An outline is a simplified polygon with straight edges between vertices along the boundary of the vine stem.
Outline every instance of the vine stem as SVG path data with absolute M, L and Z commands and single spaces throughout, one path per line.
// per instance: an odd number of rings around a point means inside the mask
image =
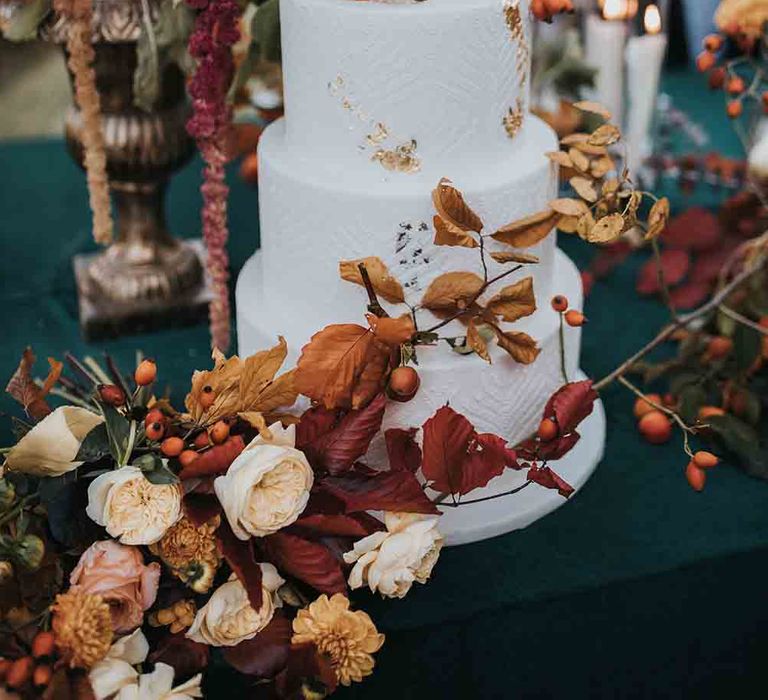
M 670 292 L 667 283 L 657 238 L 653 238 L 651 244 L 656 265 L 657 278 L 664 302 L 674 322 L 678 319 L 678 314 L 672 302 Z
M 569 383 L 566 364 L 565 341 L 564 315 L 561 311 L 559 314 L 559 324 L 560 366 L 562 378 L 565 384 Z
M 754 330 L 763 335 L 768 335 L 768 328 L 762 326 L 722 303 L 718 308 L 724 315 L 741 324 Z
M 527 481 L 520 486 L 508 491 L 490 496 L 474 499 L 462 501 L 455 501 L 452 503 L 443 502 L 439 499 L 434 502 L 443 507 L 457 508 L 463 506 L 485 502 L 512 495 L 517 493 L 528 487 L 533 481 Z

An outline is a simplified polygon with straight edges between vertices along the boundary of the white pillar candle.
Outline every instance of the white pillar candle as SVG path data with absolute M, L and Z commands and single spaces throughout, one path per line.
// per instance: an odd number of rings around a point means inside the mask
M 602 11 L 603 17 L 596 14 L 589 14 L 586 19 L 586 62 L 598 70 L 595 80 L 594 99 L 603 104 L 612 112 L 614 123 L 622 124 L 624 93 L 624 53 L 627 35 L 626 21 L 628 10 L 627 0 L 606 0 Z
M 636 173 L 652 150 L 651 137 L 651 128 L 658 96 L 660 77 L 668 40 L 667 35 L 661 32 L 661 22 L 659 10 L 655 5 L 649 5 L 645 12 L 645 34 L 629 40 L 626 50 L 626 58 L 629 105 L 628 123 L 626 131 L 629 150 L 629 173 Z

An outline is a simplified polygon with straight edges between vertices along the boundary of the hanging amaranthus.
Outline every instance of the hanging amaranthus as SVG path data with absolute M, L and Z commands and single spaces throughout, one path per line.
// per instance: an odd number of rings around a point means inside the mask
M 103 134 L 101 128 L 101 106 L 93 67 L 94 51 L 91 41 L 92 29 L 92 0 L 54 0 L 54 9 L 67 20 L 67 39 L 68 65 L 74 77 L 75 100 L 82 117 L 82 140 L 90 203 L 93 217 L 93 235 L 97 243 L 105 245 L 111 243 L 113 228 L 111 214 L 109 189 L 106 168 L 106 156 Z
M 225 179 L 225 139 L 231 123 L 231 109 L 226 96 L 234 73 L 232 47 L 239 39 L 238 23 L 240 10 L 236 0 L 186 0 L 190 7 L 200 10 L 189 43 L 190 54 L 197 60 L 197 68 L 189 87 L 193 102 L 194 114 L 187 126 L 189 133 L 195 138 L 205 163 L 204 180 L 201 190 L 203 198 L 202 221 L 203 235 L 207 248 L 207 266 L 213 287 L 214 297 L 209 311 L 213 346 L 223 351 L 228 348 L 230 340 L 230 315 L 228 285 L 229 274 L 226 244 L 228 236 L 227 219 L 227 205 L 228 189 Z

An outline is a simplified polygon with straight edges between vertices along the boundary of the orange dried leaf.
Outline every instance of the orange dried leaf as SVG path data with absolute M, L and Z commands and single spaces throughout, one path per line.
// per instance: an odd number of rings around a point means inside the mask
M 670 202 L 665 196 L 654 203 L 649 214 L 647 225 L 647 231 L 645 236 L 645 240 L 652 240 L 658 237 L 663 231 L 667 225 L 670 213 Z
M 612 117 L 610 110 L 600 103 L 592 101 L 580 101 L 573 104 L 576 109 L 598 115 L 607 121 L 610 121 Z
M 617 142 L 621 139 L 621 132 L 614 124 L 604 124 L 597 128 L 590 136 L 588 142 L 591 146 L 603 147 L 611 145 Z
M 412 317 L 409 315 L 404 315 L 399 318 L 392 318 L 390 317 L 380 318 L 372 314 L 365 314 L 371 329 L 378 340 L 388 345 L 394 346 L 398 346 L 410 340 L 415 333 L 415 329 Z
M 429 310 L 452 311 L 465 309 L 478 295 L 484 284 L 484 280 L 472 272 L 450 272 L 437 277 L 430 285 L 424 295 L 421 305 Z
M 272 381 L 285 360 L 287 353 L 287 343 L 283 337 L 279 336 L 278 344 L 271 349 L 258 352 L 244 360 L 239 382 L 239 392 L 243 406 L 254 398 Z
M 591 180 L 583 177 L 572 177 L 569 182 L 578 195 L 588 202 L 592 203 L 596 202 L 598 195 Z
M 402 303 L 405 299 L 404 291 L 399 281 L 392 276 L 384 262 L 376 256 L 372 256 L 360 259 L 339 262 L 339 272 L 342 279 L 364 287 L 362 275 L 359 267 L 363 263 L 376 293 L 390 303 Z
M 574 217 L 579 217 L 589 210 L 587 206 L 583 201 L 572 198 L 561 198 L 550 201 L 549 206 L 559 215 Z
M 586 240 L 593 243 L 606 243 L 614 241 L 620 236 L 624 229 L 624 219 L 621 214 L 615 213 L 599 219 L 586 236 Z
M 556 163 L 562 167 L 567 168 L 573 168 L 575 164 L 569 155 L 563 151 L 555 151 L 546 153 L 546 155 L 551 161 Z
M 447 178 L 443 178 L 433 191 L 433 201 L 436 211 L 441 217 L 455 226 L 465 231 L 474 231 L 479 233 L 483 227 L 483 223 L 476 213 L 467 205 L 462 195 Z
M 486 340 L 483 338 L 478 329 L 474 319 L 472 319 L 469 324 L 466 338 L 467 344 L 477 355 L 490 364 L 491 360 Z
M 528 277 L 518 282 L 505 287 L 488 302 L 487 309 L 500 317 L 505 321 L 512 322 L 535 313 L 536 303 L 533 288 L 533 277 Z
M 50 366 L 49 374 L 41 387 L 36 384 L 32 375 L 32 369 L 36 358 L 30 347 L 26 348 L 23 354 L 16 371 L 9 381 L 6 387 L 6 392 L 22 405 L 26 413 L 34 419 L 39 420 L 43 418 L 52 411 L 44 399 L 57 382 L 63 370 L 63 364 L 51 358 L 48 359 Z
M 531 216 L 513 222 L 501 228 L 492 235 L 493 239 L 516 248 L 525 248 L 533 246 L 545 238 L 552 230 L 557 220 L 557 215 L 550 208 Z
M 439 216 L 435 214 L 433 221 L 435 232 L 434 245 L 455 246 L 470 248 L 475 248 L 479 245 L 475 238 L 464 230 Z
M 512 262 L 522 264 L 535 264 L 539 262 L 539 258 L 534 255 L 524 253 L 500 251 L 502 252 L 491 252 L 490 255 L 492 259 L 501 264 L 512 263 Z
M 536 341 L 525 333 L 519 332 L 497 333 L 497 341 L 500 347 L 506 351 L 514 360 L 522 364 L 532 364 L 537 358 L 541 351 L 537 346 Z
M 575 168 L 582 172 L 588 172 L 590 165 L 590 160 L 587 155 L 575 148 L 571 148 L 568 155 Z

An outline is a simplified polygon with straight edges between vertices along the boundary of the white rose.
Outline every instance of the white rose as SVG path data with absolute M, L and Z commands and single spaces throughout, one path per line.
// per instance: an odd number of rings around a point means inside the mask
M 214 483 L 215 491 L 234 534 L 241 540 L 269 535 L 295 522 L 306 506 L 315 476 L 304 454 L 295 448 L 295 425 L 285 429 L 278 423 L 269 427 L 272 437 L 268 443 L 260 436 L 256 437 L 234 461 L 225 475 L 217 478 Z
M 282 603 L 276 592 L 284 582 L 273 565 L 262 562 L 262 608 L 257 612 L 250 604 L 247 591 L 234 574 L 214 592 L 206 604 L 197 612 L 194 622 L 185 635 L 195 641 L 218 647 L 225 646 L 235 646 L 241 642 L 252 638 L 269 624 L 273 617 L 275 608 L 281 607 Z
M 138 467 L 128 466 L 99 475 L 89 486 L 86 514 L 98 524 L 104 526 L 111 536 L 128 545 L 148 545 L 159 541 L 167 530 L 181 518 L 181 491 L 178 484 L 151 484 Z
M 145 661 L 149 650 L 149 645 L 140 627 L 139 628 L 132 633 L 117 640 L 111 647 L 105 658 L 93 666 L 89 673 L 89 680 L 97 700 L 102 700 L 113 697 L 124 687 L 136 684 L 139 675 L 134 666 Z
M 99 415 L 86 409 L 74 406 L 64 406 L 56 409 L 37 424 L 13 447 L 6 457 L 6 465 L 8 469 L 42 477 L 57 477 L 76 468 L 83 463 L 75 460 L 82 442 L 89 432 L 105 420 Z
M 444 541 L 437 527 L 438 517 L 403 513 L 385 513 L 386 532 L 377 532 L 355 543 L 353 550 L 344 554 L 344 561 L 355 564 L 349 576 L 349 585 L 353 590 L 367 584 L 372 592 L 378 591 L 382 596 L 403 598 L 410 589 L 414 581 L 426 583 L 437 560 Z

